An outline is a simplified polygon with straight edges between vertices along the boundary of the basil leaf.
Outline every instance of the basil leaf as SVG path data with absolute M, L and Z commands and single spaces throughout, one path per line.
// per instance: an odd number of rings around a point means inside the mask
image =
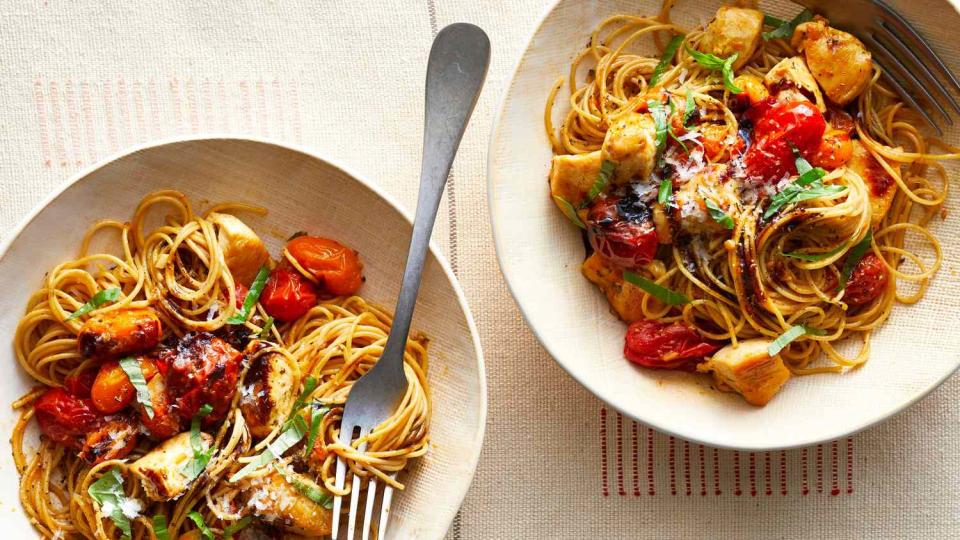
M 268 266 L 262 266 L 258 272 L 253 282 L 250 286 L 247 294 L 242 305 L 241 309 L 227 320 L 227 324 L 244 324 L 249 316 L 252 309 L 259 299 L 270 273 Z
M 690 120 L 695 111 L 695 101 L 692 92 L 688 90 L 686 97 L 685 107 L 684 118 L 683 122 L 685 127 L 689 125 Z
M 690 299 L 684 295 L 661 286 L 641 276 L 629 271 L 623 271 L 624 280 L 638 287 L 665 304 L 670 305 L 682 305 L 690 302 Z
M 724 59 L 708 53 L 703 53 L 694 49 L 687 45 L 686 50 L 694 59 L 699 65 L 708 69 L 718 71 L 722 70 L 726 59 Z
M 840 290 L 844 290 L 856 266 L 866 253 L 870 250 L 872 242 L 872 231 L 868 231 L 867 235 L 859 242 L 851 248 L 844 263 L 841 273 L 839 286 Z
M 274 324 L 274 319 L 272 316 L 268 316 L 264 323 L 261 330 L 258 334 L 258 338 L 265 339 L 270 337 L 271 330 Z
M 283 478 L 295 488 L 295 490 L 317 504 L 325 507 L 328 502 L 332 502 L 332 495 L 321 488 L 302 481 L 286 472 L 287 471 L 274 463 L 274 467 Z
M 126 497 L 123 488 L 123 479 L 118 470 L 115 466 L 88 487 L 88 495 L 99 504 L 103 513 L 107 511 L 113 524 L 123 532 L 122 539 L 127 540 L 131 539 L 131 526 L 130 521 L 122 511 L 121 503 Z
M 186 516 L 193 521 L 200 531 L 202 536 L 206 540 L 214 540 L 214 534 L 206 524 L 203 517 L 200 513 L 196 511 L 192 511 Z
M 591 187 L 581 207 L 586 207 L 601 193 L 605 190 L 609 182 L 611 176 L 615 170 L 616 164 L 609 160 L 605 160 L 602 163 L 601 168 L 597 179 Z
M 826 331 L 822 329 L 801 325 L 795 325 L 775 339 L 768 347 L 768 355 L 772 357 L 780 353 L 782 349 L 798 338 L 804 335 L 825 335 Z
M 224 530 L 224 540 L 231 540 L 236 533 L 245 528 L 252 522 L 253 518 L 250 516 L 246 516 L 238 521 L 227 526 Z
M 791 38 L 797 26 L 812 19 L 813 15 L 810 11 L 805 9 L 788 22 L 782 21 L 773 17 L 765 16 L 764 20 L 765 24 L 776 27 L 773 31 L 763 33 L 763 40 L 782 39 Z M 781 24 L 775 25 L 773 22 L 778 22 Z
M 676 35 L 672 38 L 666 47 L 659 62 L 655 68 L 651 77 L 649 85 L 652 87 L 657 84 L 664 71 L 669 67 L 673 60 L 679 47 L 683 41 L 683 36 Z
M 799 151 L 797 147 L 791 143 L 791 147 L 795 156 L 795 165 L 797 170 L 797 174 L 802 177 L 806 173 L 814 169 L 812 166 L 807 160 L 803 158 Z
M 77 310 L 67 317 L 66 321 L 70 321 L 88 313 L 108 302 L 114 302 L 120 298 L 121 292 L 119 288 L 114 287 L 99 291 Z
M 708 198 L 704 198 L 705 202 L 711 216 L 714 220 L 726 229 L 732 230 L 735 225 L 733 219 L 727 214 L 712 200 Z
M 723 65 L 721 70 L 724 84 L 727 90 L 734 94 L 739 94 L 743 92 L 742 90 L 734 84 L 734 73 L 733 64 L 739 56 L 739 53 L 735 53 L 727 58 Z
M 229 482 L 233 483 L 241 479 L 257 469 L 271 462 L 284 454 L 290 448 L 302 440 L 305 434 L 309 429 L 302 417 L 296 416 L 289 422 L 289 425 L 274 441 L 269 444 L 267 448 L 252 461 L 245 466 L 239 471 L 230 477 Z
M 656 135 L 655 142 L 656 148 L 657 162 L 659 163 L 662 158 L 665 148 L 668 131 L 668 112 L 665 106 L 657 100 L 649 100 L 647 104 L 655 123 Z
M 304 381 L 304 389 L 296 399 L 288 416 L 285 426 L 289 426 L 289 423 L 295 418 L 297 414 L 305 405 L 310 396 L 315 389 L 318 383 L 317 379 L 312 376 L 308 376 Z
M 661 181 L 658 192 L 658 202 L 666 207 L 672 205 L 673 189 L 672 179 L 666 178 Z
M 803 173 L 797 180 L 787 186 L 780 192 L 771 197 L 771 202 L 762 218 L 768 219 L 783 207 L 789 204 L 841 193 L 847 190 L 847 186 L 833 185 L 824 185 L 821 180 L 824 170 L 817 168 L 813 168 Z
M 839 253 L 848 247 L 846 242 L 835 248 L 827 252 L 813 253 L 802 253 L 796 252 L 786 253 L 782 253 L 783 256 L 805 261 L 812 262 L 823 260 Z
M 310 409 L 310 422 L 309 429 L 305 446 L 304 459 L 308 458 L 312 452 L 313 447 L 319 430 L 319 427 L 323 418 L 329 411 L 329 407 L 317 407 L 318 403 L 315 402 Z
M 210 460 L 213 453 L 213 449 L 204 449 L 202 440 L 200 427 L 201 419 L 211 413 L 213 409 L 210 404 L 204 404 L 193 417 L 191 421 L 190 442 L 193 453 L 193 458 L 185 465 L 181 471 L 187 478 L 188 481 L 192 480 L 202 474 Z
M 159 540 L 171 540 L 167 527 L 167 522 L 165 516 L 159 514 L 152 516 L 152 527 L 154 535 Z
M 147 414 L 148 418 L 152 419 L 154 415 L 151 396 L 141 366 L 140 360 L 137 358 L 128 357 L 119 360 L 119 364 L 122 369 L 135 389 L 137 402 L 141 405 Z
M 561 196 L 556 195 L 552 197 L 560 207 L 562 212 L 569 220 L 582 229 L 586 229 L 585 225 L 579 216 L 576 210 L 572 204 Z
M 817 182 L 818 183 L 811 184 L 809 188 L 798 191 L 792 202 L 800 202 L 837 194 L 842 193 L 847 190 L 846 186 L 837 185 L 835 184 L 827 185 Z
M 764 14 L 763 24 L 771 27 L 776 28 L 788 22 L 768 14 Z

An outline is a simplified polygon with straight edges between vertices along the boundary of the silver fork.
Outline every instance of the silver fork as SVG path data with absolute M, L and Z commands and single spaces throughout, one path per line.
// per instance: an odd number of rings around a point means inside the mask
M 920 97 L 934 109 L 947 125 L 953 125 L 953 121 L 944 104 L 960 115 L 960 106 L 951 94 L 950 88 L 960 93 L 960 83 L 939 57 L 912 26 L 902 17 L 880 0 L 794 0 L 794 2 L 828 18 L 832 26 L 850 32 L 862 40 L 871 51 L 873 58 L 897 93 L 917 111 L 942 136 L 942 127 L 927 110 L 920 106 L 916 98 Z
M 478 27 L 463 22 L 446 27 L 437 34 L 430 52 L 426 76 L 425 121 L 421 175 L 417 210 L 401 288 L 390 333 L 382 355 L 377 364 L 353 384 L 344 409 L 338 441 L 345 444 L 364 436 L 390 417 L 400 403 L 407 387 L 403 357 L 430 239 L 442 193 L 455 155 L 485 78 L 490 56 L 490 43 L 485 33 Z M 362 538 L 367 540 L 373 526 L 371 522 L 378 483 L 371 478 L 368 483 Z M 354 536 L 360 490 L 360 478 L 354 475 L 350 497 L 350 508 L 346 539 L 352 540 Z M 387 485 L 383 491 L 377 539 L 382 540 L 385 535 L 393 488 Z M 337 540 L 340 524 L 342 496 L 334 499 L 332 522 L 332 537 Z M 338 458 L 336 473 L 336 487 L 343 490 L 346 476 L 346 464 Z

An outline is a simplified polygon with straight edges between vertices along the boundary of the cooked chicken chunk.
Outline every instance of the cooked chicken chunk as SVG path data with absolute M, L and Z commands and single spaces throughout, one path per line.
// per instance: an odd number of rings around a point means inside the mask
M 247 425 L 252 435 L 258 439 L 266 436 L 283 422 L 290 411 L 298 393 L 297 385 L 299 380 L 299 373 L 285 359 L 283 355 L 276 353 L 269 353 L 257 357 L 252 363 L 245 377 L 240 406 Z
M 853 149 L 850 159 L 847 163 L 847 167 L 860 176 L 868 187 L 871 206 L 871 219 L 874 226 L 878 225 L 883 219 L 890 207 L 897 190 L 895 180 L 871 154 L 863 143 L 858 140 L 852 141 Z M 893 168 L 898 166 L 894 163 L 889 163 Z
M 250 495 L 247 504 L 258 517 L 288 532 L 309 537 L 321 537 L 331 533 L 331 512 L 304 495 L 294 486 L 293 481 L 308 489 L 322 492 L 322 488 L 304 476 L 288 470 L 282 475 L 275 470 L 265 476 L 251 481 L 249 486 L 243 491 Z
M 722 6 L 718 10 L 714 18 L 706 28 L 698 47 L 703 52 L 725 58 L 737 52 L 738 57 L 733 65 L 733 69 L 738 69 L 744 65 L 755 52 L 761 40 L 764 16 L 762 12 L 758 10 L 727 6 Z
M 549 179 L 552 197 L 560 197 L 576 207 L 582 203 L 600 173 L 602 162 L 601 150 L 584 154 L 558 155 L 553 157 Z
M 762 406 L 769 402 L 791 376 L 779 355 L 771 357 L 767 350 L 772 341 L 764 338 L 756 338 L 738 342 L 736 346 L 731 344 L 717 351 L 709 361 L 705 364 L 704 368 L 712 371 L 715 379 L 721 388 L 727 387 L 741 394 L 747 402 L 753 405 Z
M 174 499 L 186 490 L 190 482 L 182 470 L 193 457 L 193 452 L 190 442 L 190 432 L 185 432 L 169 439 L 130 465 L 131 472 L 139 478 L 148 498 L 155 501 L 166 501 Z M 213 442 L 213 437 L 208 434 L 201 432 L 202 445 L 206 450 Z
M 584 276 L 590 281 L 597 285 L 606 296 L 611 306 L 620 318 L 627 322 L 632 322 L 643 318 L 641 303 L 645 293 L 638 288 L 624 281 L 622 277 L 622 271 L 598 253 L 594 253 L 583 262 L 581 270 Z
M 613 161 L 616 165 L 614 176 L 615 183 L 625 183 L 634 177 L 643 180 L 648 178 L 654 168 L 656 159 L 656 127 L 655 122 L 651 114 L 630 112 L 621 116 L 614 121 L 606 133 L 602 148 L 602 159 Z
M 797 91 L 805 98 L 816 103 L 821 112 L 826 112 L 826 106 L 820 89 L 803 58 L 798 56 L 783 59 L 770 70 L 764 77 L 764 82 L 771 93 L 785 100 L 795 100 L 790 94 Z
M 828 26 L 827 21 L 819 17 L 797 27 L 792 38 L 792 44 L 803 51 L 810 70 L 828 98 L 833 102 L 841 106 L 849 103 L 859 96 L 869 84 L 873 73 L 873 67 L 871 55 L 862 42 L 852 35 Z
M 239 219 L 229 214 L 211 213 L 207 219 L 218 226 L 217 236 L 227 266 L 236 283 L 246 286 L 250 285 L 261 267 L 269 262 L 269 254 L 264 244 L 257 234 Z
M 711 213 L 707 205 L 708 200 L 734 221 L 740 213 L 735 182 L 728 180 L 729 167 L 725 164 L 713 164 L 705 167 L 688 179 L 684 185 L 674 193 L 677 207 L 674 211 L 678 213 L 680 226 L 685 231 L 695 234 L 724 232 L 725 228 Z
M 152 349 L 159 343 L 162 333 L 160 319 L 151 308 L 119 309 L 97 314 L 88 319 L 82 327 L 77 338 L 80 352 L 84 357 L 104 359 L 114 358 Z

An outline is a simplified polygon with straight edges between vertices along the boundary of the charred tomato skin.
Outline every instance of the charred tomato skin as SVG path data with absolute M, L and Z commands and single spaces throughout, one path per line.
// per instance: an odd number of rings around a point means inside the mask
M 81 439 L 89 432 L 99 427 L 104 418 L 97 412 L 89 398 L 80 398 L 72 395 L 62 388 L 50 388 L 34 402 L 34 413 L 42 433 L 55 442 L 74 448 L 81 448 Z
M 90 464 L 94 464 L 113 459 L 121 459 L 129 455 L 136 446 L 139 430 L 135 421 L 129 417 L 124 415 L 114 417 L 106 421 L 98 428 L 87 433 L 79 456 Z
M 852 306 L 861 306 L 867 304 L 880 297 L 886 289 L 889 281 L 889 272 L 883 261 L 873 253 L 868 253 L 856 265 L 846 285 L 844 294 L 843 301 Z
M 691 327 L 681 322 L 668 323 L 649 320 L 639 320 L 630 324 L 626 333 L 624 354 L 629 361 L 647 368 L 691 370 L 707 356 L 718 350 L 720 346 L 704 338 Z
M 748 177 L 760 179 L 765 182 L 775 182 L 780 180 L 786 175 L 796 175 L 794 148 L 808 161 L 821 145 L 823 135 L 826 129 L 826 121 L 816 105 L 804 100 L 780 102 L 771 97 L 749 110 L 746 117 L 754 124 L 753 143 L 744 155 L 744 163 Z
M 597 200 L 590 208 L 586 222 L 589 241 L 595 251 L 619 267 L 626 269 L 635 269 L 648 264 L 655 256 L 659 242 L 650 209 L 643 203 L 632 198 L 605 197 Z
M 212 412 L 203 419 L 204 426 L 217 425 L 224 419 L 236 389 L 242 354 L 225 341 L 207 332 L 193 332 L 185 335 L 178 343 L 175 349 L 168 349 L 161 354 L 162 360 L 167 365 L 165 379 L 166 392 L 169 398 L 173 412 L 184 422 L 189 422 L 204 404 L 209 404 L 213 408 Z

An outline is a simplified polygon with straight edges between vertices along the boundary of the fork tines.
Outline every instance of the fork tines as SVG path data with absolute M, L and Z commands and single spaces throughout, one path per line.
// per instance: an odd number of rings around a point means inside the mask
M 373 521 L 374 512 L 377 505 L 378 483 L 375 477 L 371 477 L 367 484 L 367 489 L 365 495 L 361 489 L 361 478 L 352 474 L 349 507 L 349 513 L 347 517 L 347 530 L 345 538 L 351 540 L 355 537 L 359 504 L 361 497 L 365 499 L 363 518 L 361 526 L 362 534 L 362 540 L 369 540 L 375 526 L 376 534 L 372 537 L 378 540 L 385 538 L 394 488 L 385 484 L 379 503 L 380 510 L 377 522 Z M 332 531 L 331 535 L 334 540 L 339 538 L 340 521 L 342 514 L 342 497 L 336 496 L 333 504 Z M 336 473 L 336 488 L 342 490 L 346 482 L 347 468 L 343 458 L 338 457 Z M 394 480 L 398 473 L 394 473 L 389 476 Z M 364 449 L 364 444 L 360 449 Z

